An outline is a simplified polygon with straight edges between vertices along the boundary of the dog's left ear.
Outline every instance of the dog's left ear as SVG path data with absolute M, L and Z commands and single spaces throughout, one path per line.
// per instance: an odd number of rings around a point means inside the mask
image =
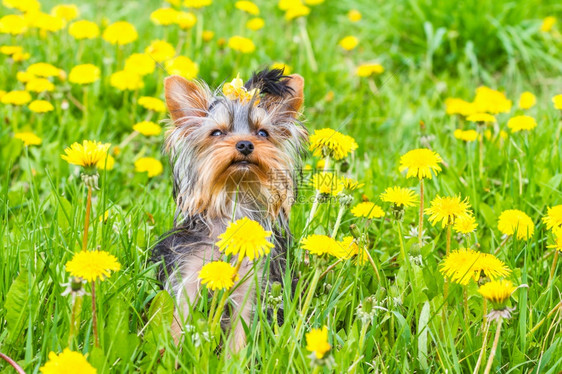
M 166 78 L 164 82 L 166 103 L 171 116 L 176 126 L 181 126 L 184 119 L 188 117 L 193 118 L 204 117 L 206 116 L 209 103 L 209 98 L 210 94 L 208 88 L 199 82 L 190 81 L 178 75 L 173 75 Z
M 283 101 L 290 111 L 293 112 L 295 117 L 299 115 L 299 112 L 303 104 L 304 100 L 304 79 L 301 75 L 297 74 L 290 75 L 282 81 L 286 86 L 290 88 L 288 93 L 286 93 Z

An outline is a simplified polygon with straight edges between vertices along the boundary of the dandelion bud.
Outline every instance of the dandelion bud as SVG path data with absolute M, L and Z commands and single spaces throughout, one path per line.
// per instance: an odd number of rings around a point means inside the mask
M 350 230 L 355 239 L 361 237 L 361 233 L 358 228 L 356 224 L 351 224 L 350 226 Z
M 203 332 L 207 331 L 208 329 L 208 324 L 207 322 L 204 318 L 200 318 L 197 322 L 197 327 L 198 331 Z
M 391 212 L 396 221 L 401 222 L 402 222 L 404 215 L 404 206 L 394 204 L 391 209 Z
M 349 170 L 350 166 L 349 162 L 345 161 L 343 161 L 340 166 L 340 172 L 345 173 Z
M 272 283 L 271 289 L 271 293 L 273 297 L 277 297 L 281 296 L 282 289 L 282 285 L 280 282 L 276 281 Z

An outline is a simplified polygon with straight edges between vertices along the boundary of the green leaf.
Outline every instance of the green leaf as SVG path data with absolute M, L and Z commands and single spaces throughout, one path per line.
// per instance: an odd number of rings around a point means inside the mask
M 428 324 L 430 316 L 430 307 L 429 302 L 426 301 L 423 306 L 420 314 L 418 326 L 418 358 L 422 369 L 426 370 L 428 369 L 427 356 L 428 355 L 427 338 L 429 328 Z
M 496 216 L 490 206 L 484 203 L 480 203 L 479 208 L 479 212 L 483 217 L 489 227 L 495 227 L 496 225 Z
M 145 339 L 147 343 L 147 346 L 150 351 L 157 350 L 164 347 L 170 336 L 170 328 L 173 320 L 174 304 L 173 300 L 167 291 L 160 291 L 154 298 L 150 306 L 148 314 L 148 321 L 146 327 Z
M 22 330 L 29 315 L 29 308 L 28 304 L 31 292 L 30 281 L 30 274 L 26 271 L 21 271 L 20 273 L 12 284 L 6 296 L 4 307 L 6 311 L 6 316 L 8 335 L 7 343 L 13 344 L 20 335 Z

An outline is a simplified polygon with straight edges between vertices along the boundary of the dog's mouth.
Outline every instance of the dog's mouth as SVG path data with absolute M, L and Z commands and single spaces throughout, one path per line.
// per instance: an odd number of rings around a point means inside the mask
M 229 166 L 233 166 L 235 167 L 239 166 L 244 167 L 252 166 L 252 165 L 256 166 L 258 165 L 254 162 L 250 160 L 246 159 L 242 159 L 240 160 L 233 160 L 230 164 Z

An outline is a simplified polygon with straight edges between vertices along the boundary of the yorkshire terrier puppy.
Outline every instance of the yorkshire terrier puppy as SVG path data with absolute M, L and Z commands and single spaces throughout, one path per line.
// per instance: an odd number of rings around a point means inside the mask
M 287 241 L 289 234 L 288 220 L 296 188 L 295 179 L 308 136 L 306 129 L 297 121 L 304 98 L 303 93 L 304 79 L 299 75 L 284 76 L 282 70 L 273 69 L 257 72 L 245 84 L 238 78 L 224 85 L 222 92 L 213 93 L 205 83 L 189 81 L 179 76 L 171 76 L 165 79 L 165 98 L 173 123 L 166 136 L 165 149 L 169 155 L 173 171 L 175 200 L 177 205 L 174 228 L 155 247 L 154 258 L 165 263 L 158 277 L 177 301 L 172 331 L 177 342 L 184 324 L 189 322 L 190 309 L 196 307 L 201 288 L 198 276 L 201 269 L 208 262 L 224 259 L 224 255 L 216 248 L 217 236 L 224 232 L 229 222 L 245 217 L 258 221 L 265 229 L 274 232 L 272 241 L 275 246 L 269 254 L 269 267 L 257 266 L 245 259 L 238 275 L 244 283 L 236 285 L 229 301 L 233 312 L 223 318 L 223 328 L 232 328 L 231 347 L 236 351 L 245 345 L 245 334 L 242 322 L 249 325 L 255 300 L 255 274 L 261 288 L 266 291 L 269 282 L 281 281 L 285 267 Z M 233 265 L 237 262 L 236 255 L 232 260 Z

